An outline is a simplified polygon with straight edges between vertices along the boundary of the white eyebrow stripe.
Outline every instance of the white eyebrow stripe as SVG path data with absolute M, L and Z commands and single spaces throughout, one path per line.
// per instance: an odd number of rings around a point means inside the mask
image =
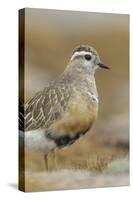
M 75 57 L 81 55 L 92 55 L 92 53 L 91 52 L 83 51 L 81 51 L 77 52 L 79 51 L 76 52 L 72 55 L 71 60 Z

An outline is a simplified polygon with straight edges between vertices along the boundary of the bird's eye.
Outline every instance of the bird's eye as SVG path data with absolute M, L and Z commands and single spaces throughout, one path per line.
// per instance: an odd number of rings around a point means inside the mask
M 85 54 L 85 58 L 87 61 L 91 60 L 92 56 L 87 54 L 86 56 Z

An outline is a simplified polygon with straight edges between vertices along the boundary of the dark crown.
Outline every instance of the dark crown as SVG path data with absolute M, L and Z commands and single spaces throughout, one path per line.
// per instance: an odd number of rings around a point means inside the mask
M 97 55 L 97 54 L 96 50 L 92 47 L 87 45 L 81 45 L 77 47 L 76 47 L 73 52 L 72 54 L 76 53 L 74 52 L 79 52 L 83 51 L 90 52 L 95 55 Z

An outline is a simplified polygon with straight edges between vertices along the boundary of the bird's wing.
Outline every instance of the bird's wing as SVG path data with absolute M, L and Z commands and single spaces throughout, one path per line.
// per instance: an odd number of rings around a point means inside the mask
M 54 120 L 58 119 L 61 115 L 61 114 L 65 109 L 67 104 L 70 97 L 70 93 L 68 89 L 66 91 L 66 89 L 63 84 L 62 86 L 60 83 L 60 86 L 56 85 L 52 87 L 49 87 L 45 88 L 43 92 L 40 92 L 35 95 L 31 100 L 26 103 L 25 108 L 25 118 L 24 116 L 25 131 L 35 130 L 36 129 L 49 127 L 49 125 L 53 123 Z
M 23 103 L 19 98 L 19 120 L 18 118 L 19 122 L 18 120 L 19 124 L 19 130 L 25 131 L 24 130 L 24 107 Z

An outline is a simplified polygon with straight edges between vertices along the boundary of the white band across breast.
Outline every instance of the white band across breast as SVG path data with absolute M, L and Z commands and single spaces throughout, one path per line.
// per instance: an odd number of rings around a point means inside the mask
M 92 100 L 97 102 L 98 104 L 99 100 L 98 97 L 95 96 L 95 95 L 88 91 L 87 93 L 92 99 Z

